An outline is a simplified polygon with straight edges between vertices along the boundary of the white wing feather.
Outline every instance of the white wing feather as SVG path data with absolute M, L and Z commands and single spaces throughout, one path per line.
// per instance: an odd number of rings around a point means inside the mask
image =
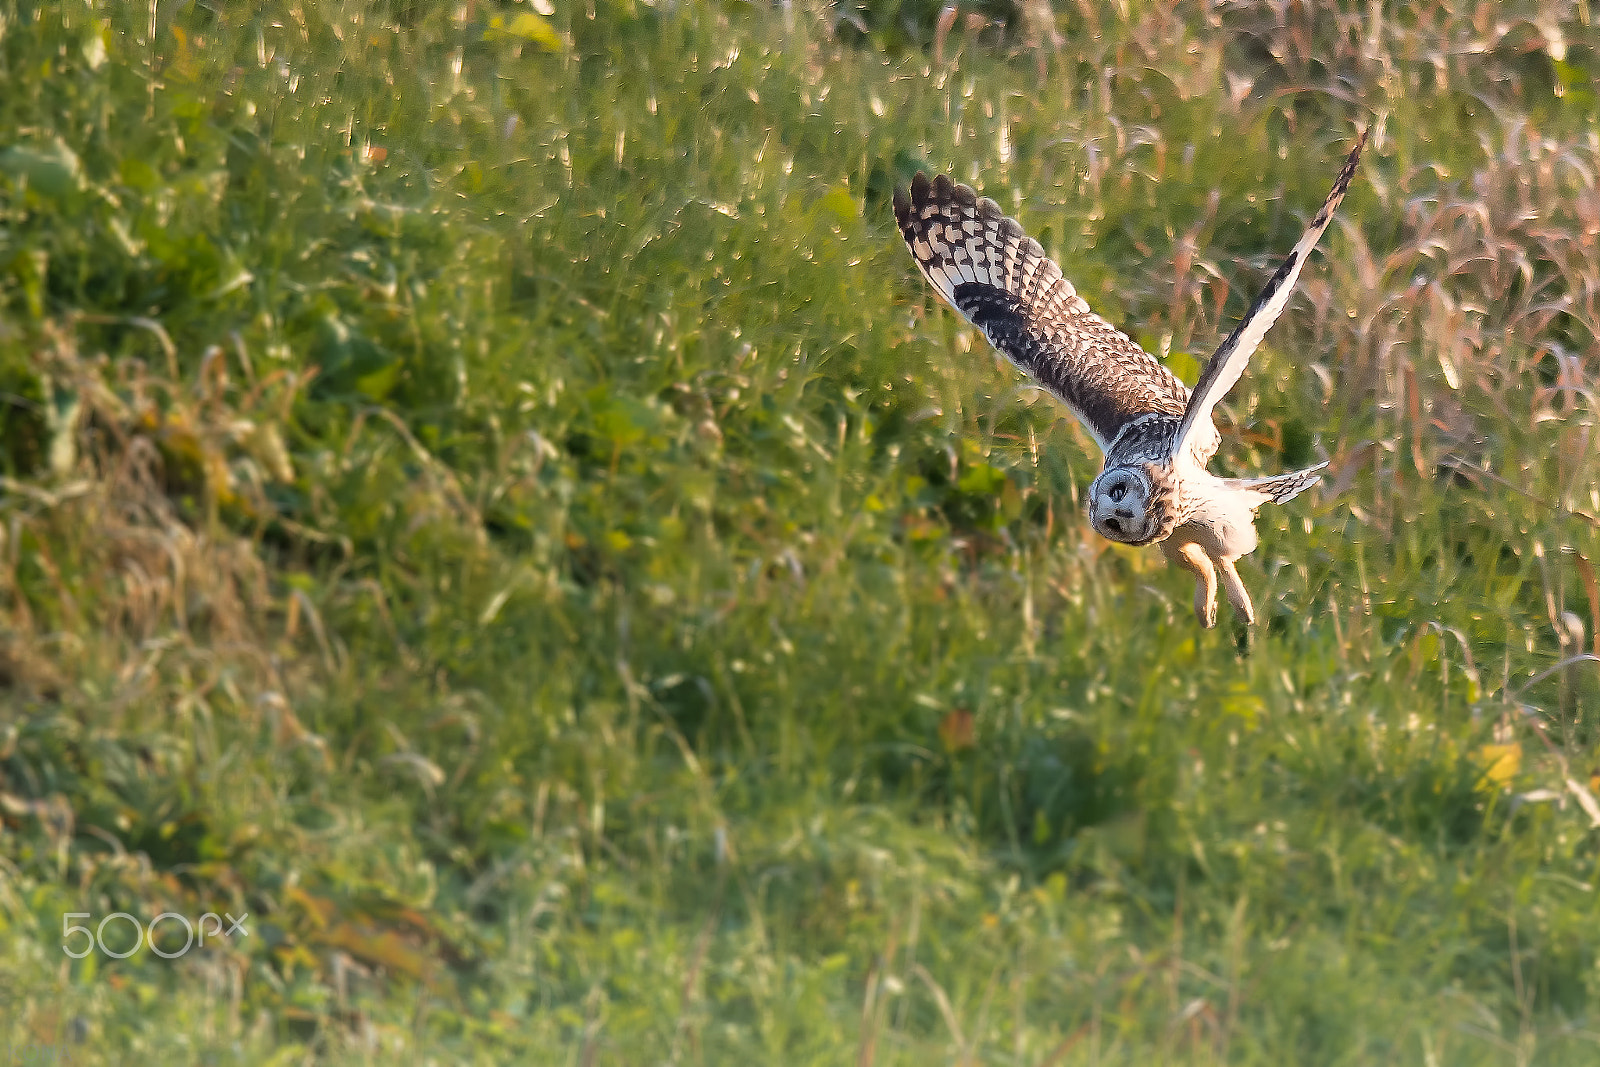
M 1286 306 L 1304 262 L 1327 227 L 1354 174 L 1367 135 L 1364 131 L 1360 140 L 1349 156 L 1328 197 L 1297 244 L 1268 282 L 1240 323 L 1215 352 L 1190 395 L 1179 429 L 1174 457 L 1184 455 L 1203 434 L 1209 436 L 1215 433 L 1210 420 L 1215 407 L 1240 378 L 1251 356 Z

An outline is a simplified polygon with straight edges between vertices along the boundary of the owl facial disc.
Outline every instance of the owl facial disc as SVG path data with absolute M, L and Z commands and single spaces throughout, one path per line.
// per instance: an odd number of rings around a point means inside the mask
M 1096 531 L 1110 540 L 1133 545 L 1146 544 L 1155 538 L 1163 525 L 1162 502 L 1157 500 L 1149 474 L 1136 466 L 1120 466 L 1104 469 L 1090 486 L 1089 503 L 1091 523 Z

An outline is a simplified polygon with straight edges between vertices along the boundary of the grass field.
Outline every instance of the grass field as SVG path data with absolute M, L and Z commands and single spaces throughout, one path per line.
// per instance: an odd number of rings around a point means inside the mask
M 1599 652 L 1600 42 L 1587 3 L 990 3 L 942 28 L 932 0 L 847 8 L 734 1 L 0 2 L 0 1052 L 88 1064 L 511 1063 L 560 1064 L 1592 1064 L 1600 1061 L 1600 675 L 1582 653 Z M 1286 314 L 1225 406 L 1217 471 L 1253 475 L 1331 459 L 1323 487 L 1261 516 L 1262 547 L 1240 566 L 1263 624 L 1199 630 L 1187 575 L 1090 532 L 1079 497 L 1100 463 L 1092 440 L 933 300 L 897 237 L 888 198 L 920 166 L 976 183 L 1035 233 L 1095 307 L 1190 381 L 1316 208 L 1355 136 L 1372 125 L 1359 177 Z M 63 915 L 248 913 L 247 932 L 165 960 L 115 921 L 82 960 L 63 952 Z

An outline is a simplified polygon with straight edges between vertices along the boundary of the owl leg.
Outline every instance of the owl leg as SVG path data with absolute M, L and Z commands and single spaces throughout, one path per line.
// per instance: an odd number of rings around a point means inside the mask
M 1223 557 L 1216 561 L 1221 572 L 1223 587 L 1230 602 L 1247 624 L 1254 625 L 1255 619 L 1250 597 L 1234 566 L 1233 558 Z
M 1197 580 L 1194 602 L 1194 609 L 1197 620 L 1206 628 L 1212 628 L 1216 621 L 1216 570 L 1211 560 L 1197 543 L 1191 542 L 1175 545 L 1170 540 L 1163 543 L 1163 551 L 1170 561 L 1194 574 Z

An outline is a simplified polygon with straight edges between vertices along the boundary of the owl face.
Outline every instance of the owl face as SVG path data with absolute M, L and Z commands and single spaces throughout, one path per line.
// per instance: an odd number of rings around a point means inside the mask
M 1175 516 L 1170 515 L 1169 494 L 1158 491 L 1147 464 L 1108 466 L 1091 484 L 1089 494 L 1090 519 L 1095 530 L 1108 539 L 1132 545 L 1145 545 L 1167 535 L 1175 523 Z

